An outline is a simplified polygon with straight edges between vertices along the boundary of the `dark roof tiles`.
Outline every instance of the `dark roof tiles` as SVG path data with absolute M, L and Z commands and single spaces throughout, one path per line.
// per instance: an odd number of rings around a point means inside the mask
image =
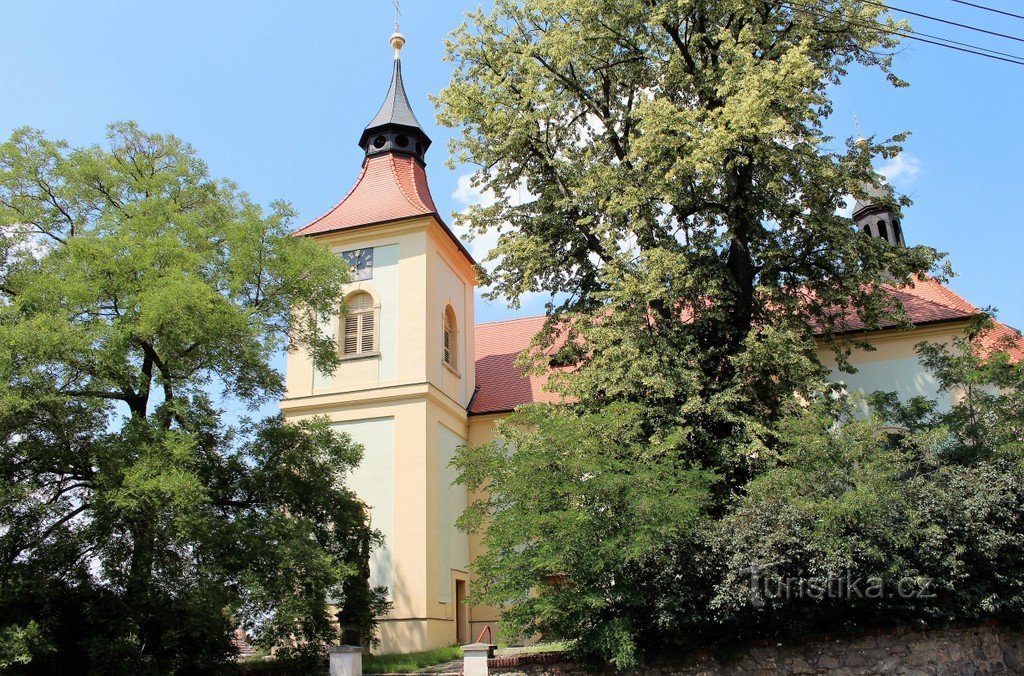
M 422 128 L 413 111 L 404 88 L 401 70 L 401 59 L 395 59 L 393 77 L 384 102 L 377 114 L 366 127 L 367 130 L 391 124 L 422 129 Z

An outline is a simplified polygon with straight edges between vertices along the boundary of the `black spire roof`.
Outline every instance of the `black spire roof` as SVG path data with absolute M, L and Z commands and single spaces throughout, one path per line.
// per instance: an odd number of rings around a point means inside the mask
M 389 124 L 397 124 L 420 129 L 420 125 L 411 108 L 404 86 L 401 69 L 401 59 L 395 59 L 393 77 L 385 101 L 377 114 L 367 126 L 368 129 Z
M 404 88 L 399 51 L 405 40 L 396 34 L 391 40 L 396 49 L 392 81 L 383 105 L 362 133 L 358 143 L 366 153 L 367 157 L 386 152 L 406 154 L 415 157 L 421 164 L 425 164 L 424 155 L 431 142 L 413 112 Z

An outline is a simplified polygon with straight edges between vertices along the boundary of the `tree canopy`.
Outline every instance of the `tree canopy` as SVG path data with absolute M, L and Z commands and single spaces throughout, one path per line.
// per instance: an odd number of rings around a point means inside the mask
M 848 139 L 844 145 L 825 135 L 821 126 L 831 110 L 829 91 L 853 64 L 876 68 L 901 85 L 890 70 L 893 23 L 874 2 L 779 3 L 772 0 L 690 0 L 674 2 L 498 2 L 490 15 L 479 10 L 449 41 L 449 57 L 457 64 L 451 83 L 439 96 L 440 120 L 462 130 L 453 144 L 454 158 L 479 165 L 474 182 L 499 197 L 493 205 L 472 207 L 460 218 L 475 232 L 498 230 L 498 246 L 490 253 L 492 294 L 515 301 L 527 291 L 551 293 L 551 323 L 535 368 L 546 370 L 557 333 L 561 339 L 557 362 L 574 367 L 558 384 L 571 397 L 597 405 L 617 397 L 638 400 L 676 412 L 681 401 L 708 403 L 692 435 L 711 434 L 699 452 L 722 452 L 721 439 L 748 455 L 764 446 L 763 423 L 778 415 L 794 392 L 816 387 L 823 373 L 813 354 L 813 333 L 842 333 L 855 317 L 869 328 L 906 319 L 884 284 L 903 284 L 934 267 L 940 255 L 928 246 L 894 247 L 856 232 L 841 210 L 849 196 L 880 191 L 877 203 L 904 204 L 872 169 L 872 158 L 897 155 L 903 135 L 888 140 Z M 533 198 L 522 202 L 512 199 L 520 186 Z
M 192 148 L 175 137 L 146 133 L 131 122 L 111 125 L 106 146 L 75 148 L 30 129 L 18 129 L 0 148 L 0 408 L 0 589 L 0 606 L 12 662 L 26 662 L 34 673 L 73 667 L 76 672 L 133 673 L 212 669 L 230 655 L 234 627 L 244 626 L 265 646 L 287 641 L 313 653 L 337 638 L 325 605 L 363 578 L 363 560 L 380 535 L 370 529 L 361 503 L 344 485 L 345 476 L 359 461 L 362 449 L 318 420 L 287 426 L 279 416 L 260 421 L 228 419 L 216 403 L 220 392 L 250 409 L 283 394 L 282 375 L 271 367 L 272 355 L 285 348 L 310 350 L 318 367 L 328 369 L 338 360 L 336 346 L 317 329 L 320 320 L 336 313 L 347 269 L 328 249 L 289 234 L 290 207 L 278 202 L 267 212 L 228 181 L 214 180 Z
M 486 553 L 477 561 L 479 599 L 504 608 L 505 631 L 577 639 L 580 652 L 633 667 L 664 641 L 739 631 L 716 584 L 723 579 L 726 525 L 750 523 L 739 516 L 769 482 L 764 475 L 806 456 L 792 451 L 794 421 L 816 421 L 815 445 L 835 443 L 828 426 L 845 419 L 814 404 L 829 389 L 816 350 L 820 340 L 833 345 L 844 368 L 848 348 L 835 339 L 851 327 L 908 326 L 906 315 L 889 290 L 935 270 L 941 256 L 929 246 L 898 247 L 856 232 L 844 208 L 851 195 L 899 210 L 910 201 L 894 194 L 872 167 L 872 160 L 897 156 L 907 135 L 838 141 L 822 131 L 831 108 L 830 92 L 853 67 L 878 70 L 893 86 L 906 85 L 890 69 L 899 27 L 880 3 L 851 0 L 497 0 L 492 12 L 473 12 L 447 43 L 455 75 L 438 98 L 440 121 L 461 131 L 452 144 L 453 160 L 478 166 L 473 185 L 496 196 L 493 204 L 473 206 L 458 218 L 474 233 L 500 233 L 482 274 L 493 295 L 515 303 L 528 291 L 550 294 L 547 327 L 521 362 L 538 372 L 552 372 L 550 387 L 565 397 L 561 405 L 526 407 L 499 424 L 500 443 L 466 450 L 457 458 L 463 481 L 486 496 L 463 516 L 464 527 L 483 530 Z M 774 532 L 751 535 L 755 544 L 785 535 L 789 524 L 774 523 Z M 810 529 L 818 516 L 804 512 Z

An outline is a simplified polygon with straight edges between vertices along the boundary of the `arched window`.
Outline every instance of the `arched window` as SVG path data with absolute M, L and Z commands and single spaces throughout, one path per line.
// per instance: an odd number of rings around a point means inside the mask
M 870 225 L 866 223 L 863 227 L 863 233 L 869 236 L 871 235 Z
M 374 353 L 376 349 L 376 321 L 373 297 L 367 292 L 357 292 L 348 297 L 346 304 L 347 313 L 344 318 L 343 328 L 342 351 L 342 356 L 353 356 Z
M 888 241 L 889 240 L 888 229 L 885 220 L 880 220 L 877 222 L 878 234 L 879 237 Z
M 444 363 L 453 369 L 457 369 L 457 325 L 455 313 L 450 304 L 445 309 L 443 317 L 443 337 L 442 346 Z
M 894 236 L 898 244 L 902 244 L 904 243 L 902 231 L 900 223 L 898 219 L 894 219 L 893 224 Z

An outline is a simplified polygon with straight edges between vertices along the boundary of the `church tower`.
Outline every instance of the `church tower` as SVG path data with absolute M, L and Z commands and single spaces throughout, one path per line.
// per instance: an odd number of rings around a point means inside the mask
M 905 246 L 900 220 L 893 209 L 880 203 L 884 195 L 883 191 L 872 185 L 867 185 L 864 190 L 868 195 L 867 199 L 856 199 L 852 216 L 858 230 L 871 237 L 883 239 L 895 246 Z
M 339 313 L 321 328 L 336 341 L 342 363 L 333 373 L 318 373 L 306 353 L 287 354 L 286 395 L 280 406 L 289 421 L 326 415 L 338 431 L 348 434 L 365 448 L 362 462 L 347 482 L 369 506 L 372 525 L 383 533 L 386 544 L 371 556 L 371 584 L 387 586 L 394 609 L 380 624 L 383 652 L 409 652 L 469 641 L 470 609 L 462 601 L 468 593 L 469 539 L 453 525 L 468 503 L 465 488 L 452 485 L 456 473 L 448 466 L 457 448 L 468 440 L 467 409 L 474 391 L 474 259 L 437 213 L 427 181 L 425 157 L 431 142 L 412 110 L 403 82 L 401 51 L 405 38 L 397 32 L 390 38 L 394 51 L 392 79 L 382 107 L 358 138 L 365 157 L 354 187 L 335 207 L 294 234 L 316 239 L 344 259 L 351 268 L 350 282 L 338 300 Z

